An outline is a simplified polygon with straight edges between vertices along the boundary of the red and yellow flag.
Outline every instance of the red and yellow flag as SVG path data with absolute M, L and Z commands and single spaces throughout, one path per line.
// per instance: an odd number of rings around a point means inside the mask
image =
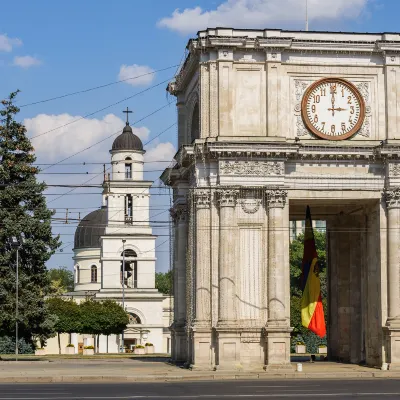
M 302 264 L 302 292 L 303 290 L 301 309 L 302 325 L 321 337 L 326 336 L 326 328 L 321 294 L 318 259 L 312 225 L 311 214 L 309 206 L 307 206 L 304 241 L 304 252 Z

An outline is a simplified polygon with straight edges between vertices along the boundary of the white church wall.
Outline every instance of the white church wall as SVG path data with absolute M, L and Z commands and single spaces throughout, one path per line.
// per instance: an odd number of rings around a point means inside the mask
M 101 272 L 100 253 L 100 249 L 78 249 L 73 251 L 75 252 L 74 258 L 75 266 L 74 264 L 75 282 L 75 290 L 99 290 L 101 287 Z M 91 268 L 94 264 L 97 268 L 97 282 L 91 282 Z
M 123 151 L 119 150 L 118 152 L 112 152 L 112 181 L 139 181 L 143 180 L 143 164 L 144 166 L 143 156 L 142 152 L 138 152 L 129 150 Z M 132 171 L 131 178 L 127 177 L 125 173 L 125 164 L 130 162 L 132 165 Z M 127 161 L 126 158 L 131 158 L 131 161 Z

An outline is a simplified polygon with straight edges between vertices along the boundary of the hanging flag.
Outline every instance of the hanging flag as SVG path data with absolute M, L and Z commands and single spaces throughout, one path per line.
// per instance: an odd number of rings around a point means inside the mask
M 312 225 L 311 213 L 309 206 L 307 206 L 305 226 L 304 243 L 304 252 L 302 264 L 302 293 L 303 291 L 301 308 L 302 325 L 322 338 L 326 335 L 326 328 L 323 308 L 321 294 L 318 259 Z

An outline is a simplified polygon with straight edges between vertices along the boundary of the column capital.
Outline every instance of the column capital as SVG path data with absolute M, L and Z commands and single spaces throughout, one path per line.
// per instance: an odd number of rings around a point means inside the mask
M 178 223 L 185 222 L 187 221 L 188 211 L 187 205 L 185 204 L 181 204 L 176 206 L 175 206 L 173 210 L 174 210 L 176 220 Z
M 211 202 L 211 191 L 208 189 L 196 189 L 193 194 L 194 196 L 195 206 L 196 204 L 197 209 L 206 209 L 210 208 Z
M 396 187 L 394 188 L 386 189 L 383 195 L 388 209 L 393 208 L 400 208 L 400 187 Z
M 284 208 L 286 204 L 288 194 L 287 190 L 279 189 L 267 189 L 265 195 L 266 193 L 266 198 L 267 204 L 269 208 Z
M 238 194 L 239 196 L 239 190 L 235 189 L 218 189 L 217 191 L 217 195 L 218 203 L 220 207 L 235 207 L 237 202 Z

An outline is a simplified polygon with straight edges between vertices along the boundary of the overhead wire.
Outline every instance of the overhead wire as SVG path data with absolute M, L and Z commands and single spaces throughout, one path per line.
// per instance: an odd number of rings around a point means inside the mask
M 57 96 L 50 98 L 29 103 L 17 107 L 22 108 L 30 106 L 47 102 L 75 95 L 89 92 L 95 90 L 107 87 L 132 80 L 138 79 L 145 76 L 152 75 L 156 73 L 168 70 L 180 65 L 179 64 L 153 71 L 143 74 L 128 78 L 97 86 L 86 89 Z

